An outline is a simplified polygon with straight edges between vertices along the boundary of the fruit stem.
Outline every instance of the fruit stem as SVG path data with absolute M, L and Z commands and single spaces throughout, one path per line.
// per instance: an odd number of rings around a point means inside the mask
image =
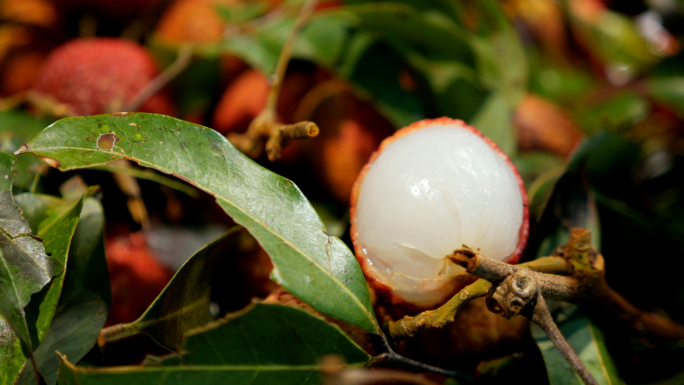
M 464 306 L 473 299 L 483 297 L 486 295 L 492 286 L 490 282 L 484 279 L 479 279 L 464 288 L 438 309 L 425 311 L 413 317 L 407 316 L 397 322 L 391 321 L 388 324 L 388 329 L 391 337 L 397 339 L 411 338 L 417 333 L 430 329 L 442 327 L 448 323 L 453 322 L 455 314 Z
M 387 352 L 376 356 L 369 364 L 369 366 L 374 367 L 391 365 L 394 366 L 398 366 L 403 369 L 421 372 L 428 372 L 456 379 L 460 381 L 467 382 L 473 381 L 471 377 L 458 371 L 444 369 L 413 360 L 396 353 L 391 347 L 385 333 L 379 335 L 382 340 L 382 344 Z
M 270 87 L 267 97 L 266 104 L 264 110 L 268 110 L 275 115 L 278 100 L 285 73 L 290 60 L 293 48 L 300 31 L 312 15 L 318 0 L 307 0 L 303 5 L 280 53 L 274 73 L 269 76 L 268 80 Z
M 536 303 L 534 307 L 534 312 L 530 320 L 539 325 L 563 356 L 570 364 L 572 368 L 579 376 L 586 385 L 598 385 L 599 383 L 584 365 L 562 334 L 554 321 L 544 298 L 540 293 L 537 293 Z
M 134 112 L 139 110 L 139 109 L 147 100 L 158 92 L 167 84 L 188 66 L 193 55 L 194 48 L 190 43 L 179 47 L 178 55 L 175 61 L 163 71 L 143 87 L 134 98 L 124 105 L 121 111 L 126 112 Z M 119 112 L 117 111 L 107 111 L 110 112 Z
M 471 300 L 486 296 L 493 284 L 485 279 L 479 279 L 472 284 L 467 286 L 456 294 L 447 302 L 437 309 L 425 311 L 413 317 L 407 316 L 400 320 L 396 321 L 391 321 L 387 324 L 387 328 L 391 337 L 395 339 L 411 338 L 417 333 L 430 329 L 437 328 L 441 328 L 448 323 L 453 322 L 456 313 Z M 545 273 L 569 275 L 572 271 L 572 267 L 564 258 L 558 257 L 546 257 L 518 265 L 516 267 L 522 267 Z M 503 264 L 510 267 L 513 265 Z
M 281 51 L 273 74 L 268 77 L 269 89 L 264 109 L 252 121 L 244 134 L 234 134 L 227 136 L 232 144 L 250 157 L 255 158 L 261 155 L 264 142 L 269 160 L 274 161 L 280 158 L 282 148 L 289 139 L 301 139 L 315 137 L 320 131 L 314 122 L 301 122 L 291 125 L 284 125 L 276 122 L 277 112 L 276 113 L 277 104 L 286 70 L 297 38 L 300 31 L 312 15 L 318 0 L 307 0 L 303 5 Z

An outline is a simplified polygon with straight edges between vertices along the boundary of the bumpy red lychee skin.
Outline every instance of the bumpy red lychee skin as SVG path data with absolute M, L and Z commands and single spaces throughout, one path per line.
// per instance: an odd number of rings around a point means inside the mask
M 396 294 L 376 273 L 363 252 L 363 246 L 358 239 L 358 232 L 356 207 L 363 180 L 375 160 L 384 149 L 397 139 L 414 131 L 436 125 L 458 125 L 474 133 L 484 140 L 498 155 L 502 157 L 511 168 L 519 185 L 523 201 L 523 220 L 519 232 L 519 239 L 516 249 L 506 261 L 512 264 L 517 263 L 525 248 L 529 235 L 529 214 L 527 193 L 522 178 L 508 156 L 490 139 L 486 137 L 477 129 L 466 124 L 462 120 L 444 117 L 440 118 L 421 120 L 399 130 L 393 135 L 383 140 L 378 149 L 373 154 L 368 162 L 361 171 L 352 189 L 350 202 L 351 236 L 356 257 L 367 279 L 369 286 L 375 293 L 379 297 L 400 309 L 399 313 L 413 313 L 424 310 L 425 308 L 409 302 Z M 443 303 L 464 287 L 474 281 L 473 277 L 465 273 L 447 280 L 436 280 L 432 283 L 436 287 L 443 287 L 443 296 L 439 303 Z
M 140 45 L 121 39 L 107 38 L 76 39 L 53 50 L 45 62 L 34 83 L 34 90 L 54 98 L 59 102 L 69 105 L 74 115 L 91 115 L 118 111 L 112 111 L 130 101 L 159 73 L 159 69 L 150 55 Z M 161 91 L 147 100 L 138 111 L 173 115 L 174 111 L 170 97 L 167 92 Z

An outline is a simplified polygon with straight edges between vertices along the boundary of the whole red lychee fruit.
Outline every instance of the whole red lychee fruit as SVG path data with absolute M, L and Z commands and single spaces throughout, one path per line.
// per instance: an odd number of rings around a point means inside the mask
M 47 95 L 70 107 L 73 115 L 91 115 L 119 111 L 139 93 L 159 72 L 158 68 L 151 56 L 138 44 L 120 39 L 108 38 L 74 39 L 51 52 L 41 69 L 34 83 L 34 89 L 37 93 Z M 170 97 L 165 91 L 161 91 L 143 103 L 139 111 L 173 115 L 173 109 Z

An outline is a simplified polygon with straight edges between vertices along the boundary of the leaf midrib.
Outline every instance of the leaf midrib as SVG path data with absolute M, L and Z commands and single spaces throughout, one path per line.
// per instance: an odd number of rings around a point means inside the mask
M 11 282 L 11 286 L 14 291 L 15 297 L 17 300 L 16 304 L 21 306 L 21 298 L 18 289 L 14 280 L 14 276 L 12 274 L 8 274 L 9 278 Z M 3 264 L 5 271 L 10 272 L 4 253 L 0 249 L 0 262 Z M 26 329 L 20 332 L 28 331 L 28 325 L 26 324 L 25 315 L 20 311 L 21 318 L 23 322 L 22 326 Z M 24 341 L 32 351 L 33 348 L 31 340 Z M 9 325 L 12 327 L 18 327 L 19 325 Z M 25 339 L 22 336 L 21 340 Z M 5 321 L 9 324 L 8 320 Z
M 215 196 L 234 207 L 255 222 L 260 224 L 270 232 L 282 240 L 293 249 L 310 261 L 334 281 L 351 297 L 354 302 L 358 304 L 362 311 L 370 321 L 377 331 L 377 325 L 375 320 L 358 298 L 329 271 L 324 269 L 320 264 L 298 247 L 293 244 L 290 240 L 282 236 L 264 223 L 256 218 L 247 211 L 244 210 L 222 195 L 216 194 Z M 107 154 L 114 154 L 120 157 L 134 161 L 141 165 L 146 164 L 152 165 L 160 171 L 170 175 L 174 175 L 181 179 L 185 180 L 189 183 L 208 193 L 214 195 L 213 191 L 198 183 L 190 180 L 172 171 L 153 163 L 127 155 L 110 151 L 87 149 L 80 147 L 53 146 L 55 147 L 43 147 L 42 150 L 86 150 L 87 152 Z M 33 149 L 29 148 L 26 152 L 37 152 L 42 149 Z M 79 168 L 79 167 L 70 168 L 66 167 L 62 170 L 66 171 Z M 111 160 L 100 164 L 109 163 L 114 160 Z

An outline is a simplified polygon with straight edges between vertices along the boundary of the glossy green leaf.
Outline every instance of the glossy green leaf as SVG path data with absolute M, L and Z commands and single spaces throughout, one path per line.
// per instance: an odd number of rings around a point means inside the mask
M 580 359 L 600 384 L 605 385 L 619 385 L 624 384 L 610 355 L 607 350 L 603 334 L 600 329 L 586 317 L 576 311 L 566 319 L 558 319 L 558 325 L 561 332 Z M 583 383 L 567 361 L 555 347 L 544 331 L 535 324 L 531 324 L 532 334 L 542 354 L 545 363 L 550 385 L 582 385 Z
M 27 142 L 41 131 L 46 126 L 52 122 L 48 120 L 36 118 L 22 111 L 11 110 L 0 112 L 0 151 L 12 154 L 22 145 Z M 38 158 L 33 156 L 28 156 L 17 159 L 14 165 L 16 172 L 14 180 L 14 190 L 27 191 L 31 189 L 42 164 Z
M 100 165 L 113 160 L 125 158 L 169 174 L 173 174 L 216 197 L 218 203 L 237 222 L 249 230 L 269 254 L 274 264 L 273 278 L 290 292 L 323 313 L 359 326 L 368 331 L 378 333 L 378 326 L 374 316 L 365 279 L 353 254 L 340 239 L 326 235 L 323 223 L 299 189 L 290 181 L 259 166 L 237 150 L 220 134 L 210 129 L 162 115 L 137 113 L 70 118 L 63 119 L 50 126 L 21 150 L 50 158 L 64 170 Z M 100 135 L 114 135 L 117 140 L 112 149 L 98 147 Z
M 206 324 L 214 319 L 209 311 L 212 275 L 222 273 L 215 271 L 216 262 L 221 258 L 227 258 L 230 248 L 241 228 L 235 227 L 194 254 L 176 273 L 164 289 L 140 318 L 133 322 L 125 324 L 115 325 L 106 329 L 102 333 L 102 338 L 107 342 L 111 342 L 140 333 L 146 333 L 166 348 L 172 351 L 179 351 L 183 338 L 183 334 L 189 330 Z
M 104 248 L 104 214 L 102 206 L 99 201 L 93 198 L 88 198 L 84 202 L 80 217 L 72 242 L 67 263 L 67 270 L 62 291 L 54 317 L 43 340 L 34 352 L 34 357 L 41 375 L 48 385 L 57 383 L 57 371 L 59 367 L 59 358 L 54 352 L 58 350 L 77 363 L 95 344 L 100 330 L 106 322 L 110 300 L 110 287 Z M 35 385 L 35 376 L 27 361 L 15 384 Z
M 12 384 L 27 357 L 24 349 L 33 350 L 34 343 L 39 342 L 32 338 L 24 309 L 30 301 L 32 295 L 38 292 L 49 283 L 51 278 L 61 270 L 54 257 L 48 256 L 42 243 L 31 234 L 30 228 L 21 211 L 15 204 L 12 193 L 13 167 L 14 156 L 0 152 L 0 214 L 0 299 L 0 353 L 0 384 Z
M 361 366 L 367 363 L 371 358 L 335 326 L 310 313 L 295 307 L 272 304 L 255 304 L 246 310 L 204 327 L 189 332 L 183 345 L 184 355 L 178 359 L 162 362 L 162 366 L 133 366 L 110 368 L 87 368 L 74 366 L 63 357 L 58 381 L 63 385 L 114 384 L 229 384 L 234 385 L 247 384 L 251 385 L 270 384 L 321 384 L 320 362 L 323 357 L 334 354 L 340 356 L 350 366 Z

